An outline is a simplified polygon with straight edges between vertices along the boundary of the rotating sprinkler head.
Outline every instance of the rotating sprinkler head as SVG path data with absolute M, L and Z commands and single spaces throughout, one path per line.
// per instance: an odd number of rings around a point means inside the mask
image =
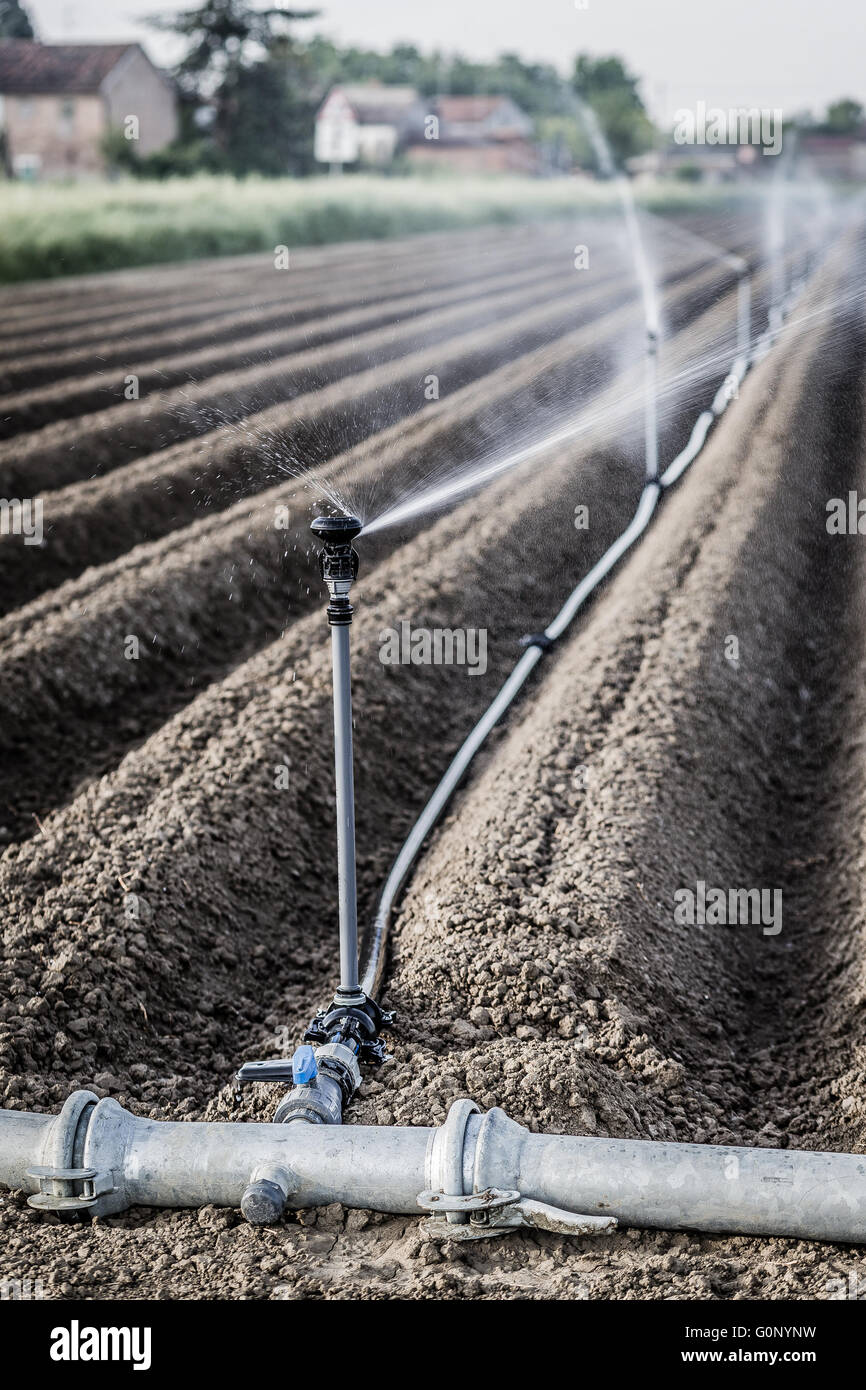
M 330 625 L 335 626 L 345 626 L 351 622 L 353 610 L 347 596 L 358 573 L 359 559 L 357 551 L 353 547 L 352 542 L 362 529 L 362 522 L 353 516 L 326 517 L 322 516 L 313 521 L 311 528 L 313 533 L 322 543 L 320 558 L 320 571 L 332 598 L 327 610 Z

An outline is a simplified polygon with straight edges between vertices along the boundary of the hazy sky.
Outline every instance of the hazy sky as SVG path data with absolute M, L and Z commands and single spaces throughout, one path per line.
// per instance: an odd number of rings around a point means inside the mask
M 747 105 L 781 107 L 786 115 L 805 108 L 820 110 L 833 98 L 848 94 L 866 102 L 866 5 L 863 0 L 736 0 L 711 5 L 705 0 L 321 0 L 321 18 L 302 27 L 304 32 L 322 31 L 340 42 L 383 48 L 400 39 L 486 59 L 508 49 L 528 60 L 547 60 L 567 71 L 576 52 L 619 53 L 643 79 L 643 94 L 654 116 L 669 120 L 675 108 L 701 101 L 724 107 Z M 153 33 L 141 21 L 145 14 L 193 8 L 176 0 L 24 0 L 45 40 L 141 39 L 156 61 L 169 63 L 176 52 L 170 39 Z M 297 8 L 312 7 L 317 0 L 293 0 Z

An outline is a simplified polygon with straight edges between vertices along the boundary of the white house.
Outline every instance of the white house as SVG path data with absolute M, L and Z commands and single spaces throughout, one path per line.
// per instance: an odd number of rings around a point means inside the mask
M 314 152 L 317 161 L 334 166 L 358 163 L 382 166 L 389 164 L 398 150 L 423 123 L 425 107 L 414 87 L 367 84 L 334 86 L 316 115 Z

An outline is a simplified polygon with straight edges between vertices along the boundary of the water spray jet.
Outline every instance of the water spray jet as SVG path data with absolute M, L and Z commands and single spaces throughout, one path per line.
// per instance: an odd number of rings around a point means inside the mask
M 647 328 L 646 336 L 645 419 L 645 478 L 648 483 L 657 480 L 658 473 L 658 333 L 652 328 Z
M 748 355 L 751 338 L 751 312 L 752 292 L 751 273 L 748 266 L 744 265 L 739 274 L 737 290 L 737 356 L 744 360 Z

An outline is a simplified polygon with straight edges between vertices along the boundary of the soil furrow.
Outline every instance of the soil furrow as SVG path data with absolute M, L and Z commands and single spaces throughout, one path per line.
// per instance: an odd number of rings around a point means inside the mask
M 258 496 L 254 514 L 242 503 L 221 517 L 195 523 L 187 531 L 116 562 L 9 616 L 0 626 L 0 702 L 5 712 L 0 779 L 3 835 L 8 839 L 35 832 L 34 814 L 41 818 L 62 803 L 81 778 L 106 771 L 124 750 L 189 700 L 203 684 L 224 674 L 316 601 L 319 587 L 315 561 L 309 550 L 309 493 L 284 486 Z M 462 449 L 478 449 L 478 440 L 510 426 L 517 432 L 538 404 L 541 382 L 549 404 L 557 385 L 567 400 L 574 393 L 575 361 L 570 354 L 561 362 L 558 381 L 548 352 L 538 352 L 533 360 L 506 365 L 408 424 L 400 424 L 334 465 L 344 490 L 356 496 L 391 472 L 405 489 L 424 480 L 431 455 L 460 462 Z M 412 528 L 381 532 L 364 546 L 368 559 L 382 557 L 430 522 L 423 516 Z M 695 327 L 702 335 L 719 337 L 734 308 L 729 297 L 707 311 Z M 690 430 L 693 408 L 686 402 L 682 421 L 675 413 L 666 422 L 661 439 L 664 458 L 675 452 L 674 438 Z M 666 348 L 670 371 L 689 361 L 691 325 Z M 597 404 L 615 406 L 623 390 L 640 385 L 642 366 L 630 378 L 622 375 Z M 141 660 L 126 660 L 129 638 L 138 641 Z M 620 424 L 621 432 L 634 428 L 634 419 Z M 599 443 L 611 432 L 600 428 Z
M 508 339 L 495 328 L 467 334 L 440 345 L 433 362 L 427 349 L 387 365 L 362 372 L 284 406 L 272 407 L 240 423 L 141 459 L 100 479 L 78 483 L 44 498 L 45 547 L 23 546 L 19 536 L 0 537 L 0 569 L 9 603 L 77 574 L 86 563 L 105 563 L 137 544 L 179 529 L 203 513 L 225 510 L 241 497 L 259 492 L 283 471 L 303 474 L 395 423 L 424 409 L 424 377 L 434 364 L 444 393 L 486 374 L 503 362 L 552 342 L 552 358 L 563 352 L 584 354 L 584 369 L 578 386 L 583 396 L 607 380 L 616 365 L 617 342 L 639 323 L 640 308 L 633 301 L 582 328 L 568 332 L 570 314 L 558 309 L 529 310 L 511 325 L 515 335 Z M 714 298 L 724 282 L 724 273 L 710 269 L 677 284 L 665 303 L 673 332 Z
M 92 343 L 72 334 L 71 343 L 64 348 L 65 337 L 48 335 L 49 350 L 43 340 L 37 347 L 21 345 L 8 356 L 11 345 L 0 339 L 0 350 L 8 353 L 0 363 L 0 382 L 5 390 L 51 382 L 57 378 L 99 369 L 106 361 L 151 360 L 182 346 L 193 350 L 231 341 L 236 333 L 290 322 L 297 324 L 332 313 L 362 309 L 401 293 L 418 292 L 429 286 L 467 283 L 501 271 L 518 259 L 540 260 L 556 255 L 558 246 L 571 240 L 563 230 L 543 238 L 473 248 L 465 263 L 455 255 L 454 247 L 432 249 L 416 263 L 400 259 L 374 275 L 356 273 L 350 277 L 328 276 L 322 282 L 296 272 L 287 285 L 280 274 L 262 286 L 258 303 L 248 291 L 234 298 L 207 293 L 199 302 L 200 310 L 188 321 L 176 319 L 168 312 L 123 318 L 111 334 L 102 329 L 90 335 Z
M 481 274 L 487 265 L 507 264 L 504 252 L 543 255 L 551 239 L 567 246 L 568 239 L 562 227 L 532 237 L 530 230 L 503 245 L 487 231 L 471 244 L 448 246 L 442 243 L 400 248 L 382 264 L 370 264 L 365 255 L 347 257 L 340 264 L 309 267 L 294 261 L 288 270 L 276 270 L 273 253 L 258 256 L 256 277 L 222 277 L 215 282 L 196 276 L 195 290 L 189 288 L 189 270 L 179 303 L 130 313 L 113 311 L 109 320 L 87 317 L 79 324 L 67 327 L 48 316 L 43 327 L 0 339 L 0 372 L 27 358 L 38 360 L 48 348 L 98 352 L 110 343 L 138 342 L 149 334 L 163 335 L 169 326 L 176 329 L 199 325 L 213 334 L 212 342 L 231 335 L 226 322 L 243 309 L 287 307 L 296 295 L 295 310 L 311 316 L 331 300 L 344 309 L 365 301 L 365 294 L 392 287 L 420 287 L 428 270 L 445 269 L 450 263 L 455 274 L 461 275 L 464 258 L 472 261 Z
M 537 285 L 540 298 L 544 293 L 545 283 L 557 279 L 546 264 L 520 275 L 514 272 L 489 278 L 474 276 L 463 283 L 450 281 L 423 294 L 413 293 L 340 313 L 329 313 L 298 326 L 287 312 L 279 329 L 263 332 L 260 318 L 249 325 L 255 329 L 250 337 L 237 329 L 228 344 L 175 352 L 172 356 L 131 361 L 127 351 L 121 369 L 111 374 L 104 365 L 84 378 L 54 379 L 51 385 L 0 396 L 0 438 L 6 439 L 17 433 L 122 402 L 127 377 L 134 376 L 145 394 L 153 383 L 162 391 L 176 384 L 201 381 L 219 371 L 250 367 L 255 359 L 271 358 L 314 348 L 343 337 L 380 328 L 394 322 L 455 303 L 479 302 L 525 283 Z

